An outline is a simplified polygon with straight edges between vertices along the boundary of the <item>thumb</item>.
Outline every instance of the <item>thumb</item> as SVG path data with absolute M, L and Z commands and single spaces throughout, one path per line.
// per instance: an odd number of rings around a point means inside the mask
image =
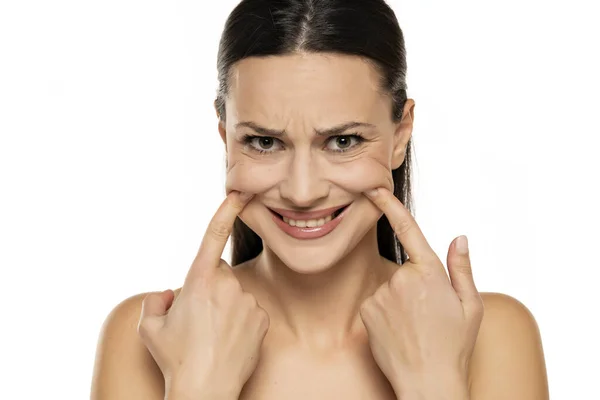
M 138 332 L 142 335 L 158 327 L 157 324 L 162 324 L 162 319 L 172 305 L 174 297 L 174 293 L 170 288 L 162 292 L 156 292 L 150 293 L 143 299 L 140 319 L 138 325 Z
M 174 293 L 170 288 L 162 292 L 154 292 L 147 295 L 143 301 L 142 306 L 142 317 L 147 316 L 164 316 L 171 306 L 173 302 L 174 297 Z
M 473 276 L 468 246 L 467 236 L 461 235 L 452 242 L 448 251 L 447 262 L 451 283 L 462 303 L 466 305 L 470 300 L 479 298 L 479 293 L 476 288 Z

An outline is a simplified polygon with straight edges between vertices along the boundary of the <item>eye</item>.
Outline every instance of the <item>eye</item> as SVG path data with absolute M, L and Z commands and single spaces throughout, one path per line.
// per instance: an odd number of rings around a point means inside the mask
M 271 153 L 277 151 L 276 146 L 278 139 L 271 137 L 265 136 L 245 135 L 243 138 L 243 142 L 253 151 L 261 153 Z
M 327 144 L 328 149 L 334 152 L 344 152 L 352 149 L 363 142 L 364 138 L 358 134 L 351 134 L 347 135 L 343 135 L 335 136 L 331 137 Z
M 246 147 L 250 150 L 260 154 L 273 153 L 280 150 L 276 145 L 281 145 L 279 139 L 267 136 L 245 135 L 242 140 Z M 354 149 L 366 140 L 358 133 L 353 134 L 333 136 L 328 139 L 326 147 L 329 151 L 336 153 L 342 153 Z
M 274 142 L 273 138 L 269 137 L 257 137 L 255 139 L 257 147 L 261 149 L 262 150 L 268 150 L 273 147 L 274 143 Z

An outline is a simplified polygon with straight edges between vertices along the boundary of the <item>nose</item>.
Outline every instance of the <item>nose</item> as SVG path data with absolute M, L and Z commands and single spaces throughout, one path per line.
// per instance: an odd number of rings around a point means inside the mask
M 328 182 L 322 176 L 323 168 L 318 165 L 318 161 L 311 153 L 309 149 L 297 149 L 291 157 L 290 160 L 286 177 L 280 184 L 280 193 L 281 197 L 289 201 L 298 207 L 302 207 L 309 208 L 328 196 L 330 187 Z

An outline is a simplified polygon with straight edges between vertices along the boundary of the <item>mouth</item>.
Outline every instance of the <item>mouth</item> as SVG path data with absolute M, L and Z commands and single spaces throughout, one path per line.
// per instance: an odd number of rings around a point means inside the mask
M 302 228 L 312 228 L 317 226 L 321 226 L 339 216 L 350 204 L 347 204 L 327 213 L 322 212 L 317 215 L 315 213 L 307 214 L 306 218 L 301 213 L 283 212 L 279 213 L 273 209 L 268 208 L 275 216 L 292 226 L 296 226 Z
M 352 203 L 324 210 L 319 212 L 303 213 L 298 213 L 280 209 L 274 209 L 268 208 L 277 226 L 286 233 L 291 236 L 298 239 L 312 239 L 324 236 L 334 230 L 346 214 Z

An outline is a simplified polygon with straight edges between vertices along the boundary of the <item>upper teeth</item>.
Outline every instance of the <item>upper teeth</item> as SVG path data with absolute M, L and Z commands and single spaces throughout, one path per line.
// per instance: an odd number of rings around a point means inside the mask
M 302 227 L 314 227 L 321 226 L 328 222 L 332 220 L 332 214 L 324 218 L 305 220 L 294 220 L 283 216 L 283 220 L 291 226 Z

